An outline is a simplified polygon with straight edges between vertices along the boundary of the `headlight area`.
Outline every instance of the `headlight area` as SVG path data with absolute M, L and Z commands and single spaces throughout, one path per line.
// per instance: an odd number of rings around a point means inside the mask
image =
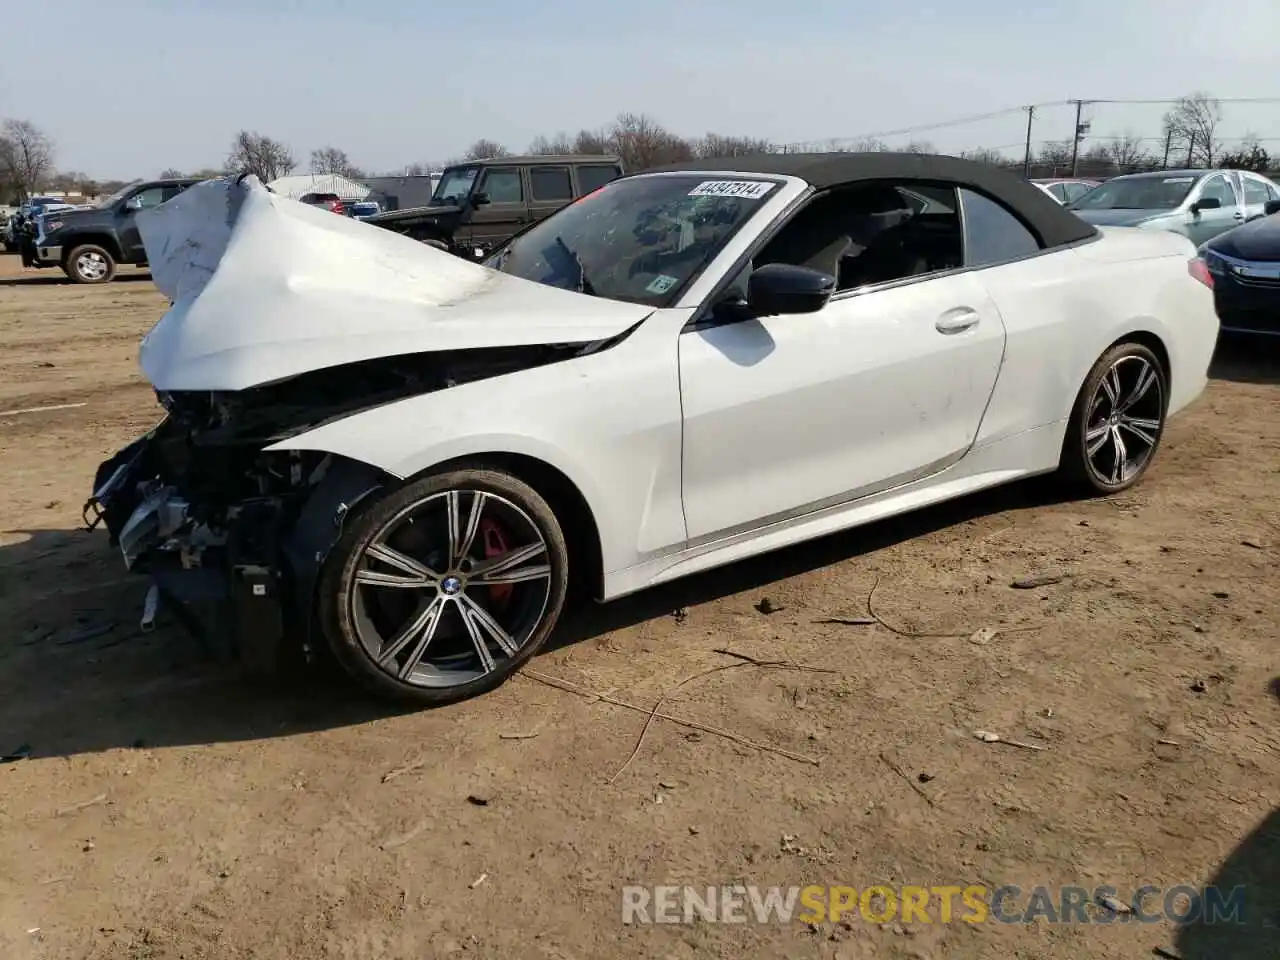
M 150 630 L 161 605 L 222 661 L 238 661 L 258 671 L 274 672 L 286 650 L 285 637 L 297 636 L 308 649 L 310 600 L 321 565 L 341 533 L 343 515 L 362 498 L 388 481 L 375 469 L 320 452 L 264 451 L 263 430 L 274 436 L 289 427 L 271 426 L 269 410 L 238 408 L 227 398 L 212 394 L 170 394 L 160 397 L 169 414 L 156 429 L 100 466 L 93 503 L 130 570 L 149 577 L 153 583 L 143 607 L 141 629 Z

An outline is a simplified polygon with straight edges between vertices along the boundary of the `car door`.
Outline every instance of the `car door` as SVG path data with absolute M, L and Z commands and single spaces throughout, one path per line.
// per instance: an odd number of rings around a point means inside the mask
M 466 236 L 467 242 L 486 251 L 503 242 L 531 220 L 526 197 L 526 190 L 521 166 L 507 166 L 490 166 L 483 169 L 474 191 L 485 196 L 485 202 L 470 209 Z
M 1265 206 L 1268 201 L 1273 199 L 1272 192 L 1275 188 L 1262 178 L 1243 172 L 1240 176 L 1242 181 L 1244 210 L 1246 221 L 1258 218 L 1265 215 Z
M 135 222 L 136 212 L 159 205 L 169 198 L 166 194 L 167 186 L 157 185 L 143 188 L 126 199 L 120 209 L 117 229 L 124 263 L 145 263 L 145 250 Z
M 996 305 L 977 275 L 961 269 L 838 293 L 822 310 L 811 314 L 760 317 L 688 329 L 678 338 L 683 415 L 683 497 L 690 541 L 709 540 L 859 498 L 938 472 L 963 457 L 976 436 L 1000 368 L 1006 333 Z
M 1192 207 L 1188 214 L 1187 231 L 1189 238 L 1198 245 L 1244 221 L 1244 213 L 1231 178 L 1225 173 L 1216 173 L 1205 177 L 1198 186 Z M 1206 198 L 1217 198 L 1221 206 L 1211 209 L 1197 209 L 1197 203 Z
M 532 166 L 528 167 L 529 193 L 529 208 L 530 218 L 535 221 L 544 219 L 568 203 L 573 199 L 573 187 L 570 167 L 566 165 Z

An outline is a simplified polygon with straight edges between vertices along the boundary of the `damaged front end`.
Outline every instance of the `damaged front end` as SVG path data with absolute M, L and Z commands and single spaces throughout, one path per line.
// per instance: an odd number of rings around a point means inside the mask
M 371 467 L 318 451 L 269 451 L 264 448 L 309 429 L 396 400 L 581 354 L 583 344 L 466 351 L 381 359 L 310 373 L 271 385 L 235 392 L 157 392 L 167 415 L 156 427 L 100 464 L 84 514 L 89 529 L 104 525 L 128 568 L 153 581 L 143 608 L 142 629 L 151 629 L 160 602 L 217 656 L 269 673 L 287 652 L 286 638 L 299 638 L 302 652 L 311 650 L 314 589 L 322 566 L 342 533 L 343 519 L 356 504 L 397 480 Z

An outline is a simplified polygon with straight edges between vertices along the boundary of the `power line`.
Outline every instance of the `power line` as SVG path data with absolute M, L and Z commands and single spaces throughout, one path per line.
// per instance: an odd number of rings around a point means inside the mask
M 800 147 L 808 144 L 843 143 L 912 135 L 960 126 L 1051 107 L 1103 104 L 1120 105 L 1169 105 L 1178 103 L 1185 98 L 1143 99 L 1106 98 L 1102 99 L 1074 99 L 1044 102 L 1007 108 L 959 117 L 953 119 L 845 137 L 819 138 L 787 144 L 788 147 Z M 1280 104 L 1280 96 L 1272 97 L 1228 98 L 1210 97 L 1210 101 L 1222 104 Z

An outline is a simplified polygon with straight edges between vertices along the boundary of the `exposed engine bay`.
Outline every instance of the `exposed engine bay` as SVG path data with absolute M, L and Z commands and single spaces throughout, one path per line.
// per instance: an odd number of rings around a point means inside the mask
M 372 467 L 320 452 L 263 450 L 274 442 L 372 407 L 466 383 L 584 355 L 609 346 L 614 340 L 589 343 L 495 348 L 383 358 L 315 371 L 265 386 L 234 392 L 156 392 L 167 414 L 155 428 L 100 465 L 84 515 L 90 530 L 103 523 L 131 571 L 151 577 L 153 584 L 144 607 L 142 629 L 151 629 L 160 601 L 217 656 L 269 671 L 277 666 L 286 636 L 298 635 L 304 651 L 310 650 L 313 587 L 328 553 L 341 535 L 343 518 L 360 500 L 397 481 Z

